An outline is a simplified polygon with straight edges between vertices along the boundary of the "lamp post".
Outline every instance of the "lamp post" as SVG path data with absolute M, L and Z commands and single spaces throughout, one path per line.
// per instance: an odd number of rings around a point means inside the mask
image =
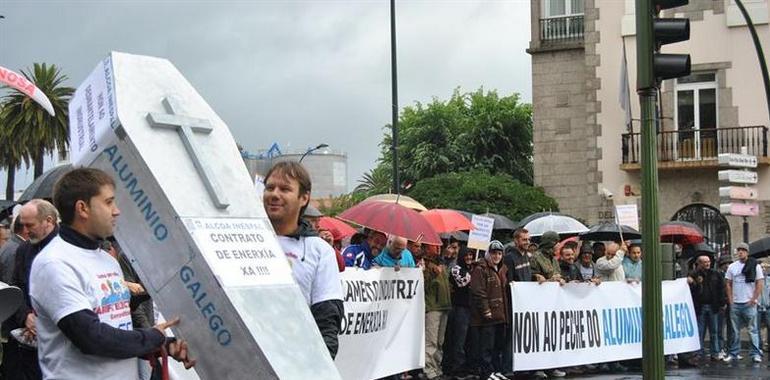
M 311 153 L 319 149 L 325 148 L 329 146 L 328 144 L 322 143 L 313 148 L 307 150 L 301 157 L 299 161 L 301 163 L 306 156 Z

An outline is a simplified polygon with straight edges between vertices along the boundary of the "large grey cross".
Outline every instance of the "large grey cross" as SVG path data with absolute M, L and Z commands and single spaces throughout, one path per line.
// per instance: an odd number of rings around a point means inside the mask
M 181 108 L 175 97 L 165 97 L 162 102 L 168 114 L 152 113 L 147 114 L 147 119 L 151 127 L 172 129 L 178 131 L 186 149 L 191 158 L 198 173 L 203 181 L 206 188 L 212 200 L 217 208 L 223 209 L 227 208 L 229 204 L 214 176 L 212 174 L 208 167 L 203 164 L 198 146 L 195 142 L 194 137 L 194 133 L 210 134 L 214 128 L 208 120 L 179 115 Z

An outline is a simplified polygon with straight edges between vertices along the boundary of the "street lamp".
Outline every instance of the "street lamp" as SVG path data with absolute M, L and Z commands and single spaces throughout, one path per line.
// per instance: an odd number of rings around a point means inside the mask
M 301 163 L 306 156 L 311 153 L 319 149 L 325 148 L 329 146 L 328 144 L 322 143 L 315 147 L 307 150 L 301 157 L 299 161 Z

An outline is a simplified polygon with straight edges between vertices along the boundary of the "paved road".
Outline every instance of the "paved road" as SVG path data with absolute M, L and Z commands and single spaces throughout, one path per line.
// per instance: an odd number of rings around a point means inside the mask
M 744 359 L 740 362 L 728 365 L 721 363 L 706 363 L 699 368 L 689 369 L 674 369 L 666 371 L 666 379 L 724 379 L 739 380 L 770 379 L 770 371 L 767 360 L 757 364 L 751 363 L 748 359 Z M 589 375 L 579 376 L 570 376 L 564 379 L 591 379 L 614 380 L 633 380 L 642 379 L 642 372 L 629 372 L 622 374 Z

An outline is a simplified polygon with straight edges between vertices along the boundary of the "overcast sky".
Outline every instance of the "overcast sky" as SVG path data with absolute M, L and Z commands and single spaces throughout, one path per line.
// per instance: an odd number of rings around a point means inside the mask
M 237 141 L 252 153 L 277 141 L 284 151 L 302 150 L 323 142 L 348 154 L 349 186 L 354 186 L 361 175 L 375 165 L 384 126 L 391 121 L 391 91 L 389 6 L 388 0 L 366 1 L 69 1 L 1 0 L 0 9 L 0 65 L 15 70 L 30 67 L 35 61 L 59 65 L 69 77 L 68 86 L 76 87 L 111 50 L 162 57 L 170 59 L 228 125 Z M 497 89 L 502 96 L 518 91 L 526 102 L 531 101 L 531 59 L 525 51 L 530 37 L 529 0 L 489 1 L 397 1 L 399 107 L 429 101 L 434 97 L 446 99 L 457 85 L 468 91 L 480 88 Z M 28 185 L 32 171 L 22 169 L 17 178 L 18 189 Z M 0 185 L 5 189 L 5 173 L 1 174 Z

